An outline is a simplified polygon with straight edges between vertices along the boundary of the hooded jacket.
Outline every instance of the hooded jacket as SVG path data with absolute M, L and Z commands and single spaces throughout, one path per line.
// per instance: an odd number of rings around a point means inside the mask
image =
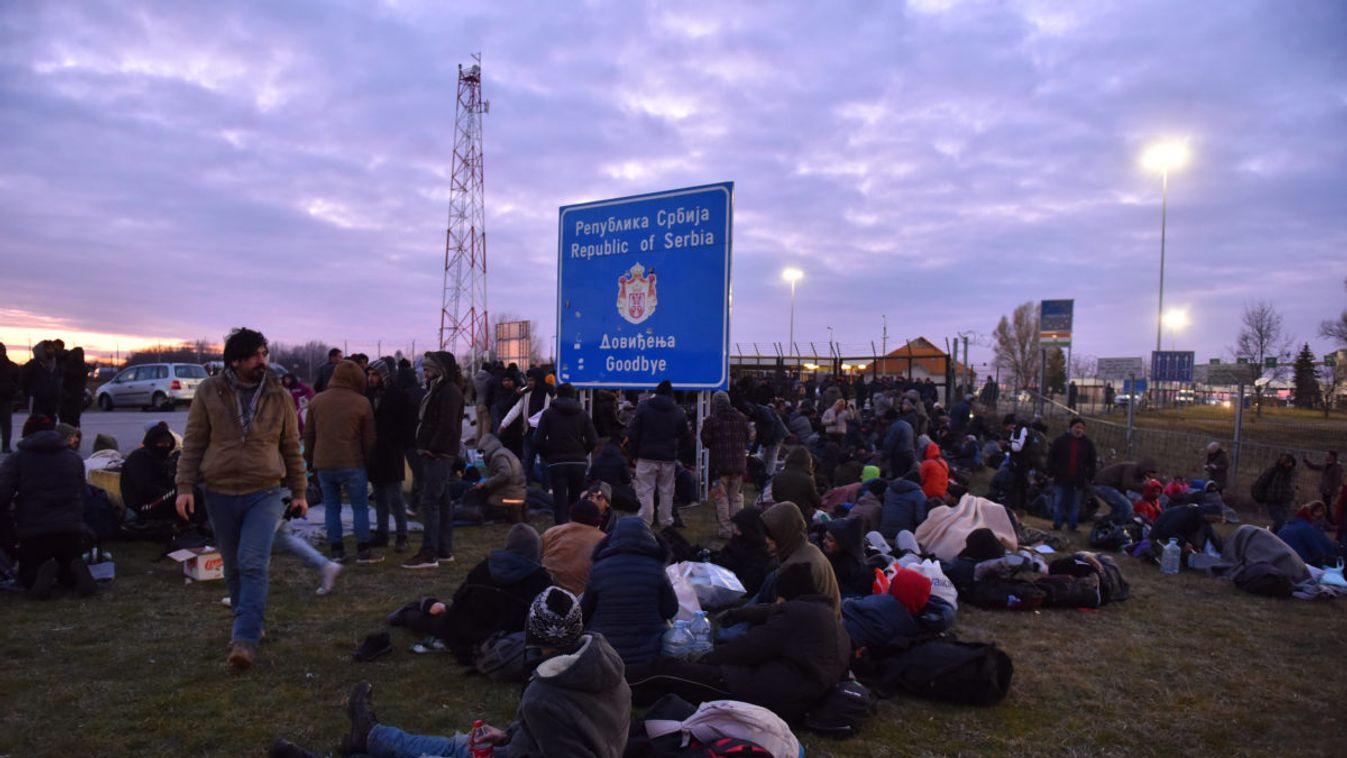
M 55 414 L 60 401 L 62 376 L 57 358 L 44 359 L 45 350 L 50 342 L 43 339 L 32 348 L 33 358 L 24 365 L 21 371 L 21 391 L 32 399 L 34 410 Z
M 718 665 L 723 679 L 734 698 L 768 708 L 788 722 L 798 720 L 846 675 L 850 660 L 851 642 L 836 612 L 830 612 L 831 599 L 825 595 L 807 595 L 799 598 L 771 606 L 763 623 L 750 628 L 745 634 L 716 648 L 701 659 L 701 663 Z
M 892 481 L 885 492 L 879 532 L 892 543 L 898 532 L 905 530 L 913 532 L 925 520 L 927 513 L 927 497 L 921 486 L 907 478 L 899 478 Z
M 414 444 L 417 421 L 417 407 L 411 395 L 388 379 L 384 381 L 382 387 L 369 398 L 374 410 L 375 441 L 367 462 L 367 473 L 371 483 L 384 484 L 404 481 L 406 474 L 406 450 Z
M 200 481 L 209 490 L 228 495 L 240 495 L 269 489 L 283 483 L 293 493 L 305 493 L 307 484 L 304 461 L 301 455 L 297 416 L 292 399 L 272 372 L 265 372 L 248 434 L 245 438 L 239 418 L 238 399 L 224 374 L 208 377 L 198 385 L 190 410 L 176 477 L 178 492 L 188 492 Z
M 510 740 L 504 752 L 511 758 L 536 758 L 540 756 L 593 756 L 597 758 L 620 758 L 625 748 L 631 715 L 631 690 L 626 682 L 624 662 L 601 634 L 582 635 L 579 647 L 572 652 L 550 658 L 539 664 L 521 698 L 517 713 L 517 722 L 509 728 Z
M 1296 517 L 1289 519 L 1277 533 L 1278 537 L 1298 555 L 1306 564 L 1322 566 L 1339 555 L 1337 546 L 1328 536 L 1310 520 L 1308 508 L 1302 508 Z
M 487 478 L 482 482 L 487 493 L 489 505 L 500 505 L 504 499 L 522 500 L 526 498 L 525 476 L 521 462 L 495 435 L 483 433 L 479 447 L 486 458 L 487 468 Z
M 594 550 L 606 535 L 600 528 L 576 521 L 549 527 L 542 535 L 542 565 L 548 570 L 555 584 L 578 596 L 585 591 L 590 575 Z
M 655 461 L 672 462 L 677 459 L 680 446 L 690 447 L 691 439 L 684 411 L 676 404 L 671 396 L 657 394 L 640 404 L 628 430 L 629 448 L 636 458 Z
M 83 513 L 83 497 L 85 484 L 83 463 L 78 454 L 69 449 L 66 438 L 51 429 L 34 433 L 19 441 L 16 452 L 0 462 L 0 519 L 8 519 L 11 503 L 14 508 L 13 520 L 16 536 L 21 540 L 49 535 L 86 532 Z
M 750 423 L 744 415 L 732 407 L 727 397 L 721 397 L 722 393 L 717 393 L 712 402 L 713 409 L 711 414 L 703 423 L 700 438 L 709 450 L 711 470 L 717 475 L 743 475 L 747 469 L 746 456 Z
M 544 410 L 537 429 L 537 448 L 548 464 L 573 463 L 586 463 L 590 453 L 597 445 L 598 437 L 592 420 L 574 397 L 558 397 Z
M 753 597 L 758 593 L 768 573 L 776 569 L 776 560 L 767 548 L 765 539 L 766 533 L 761 511 L 755 507 L 749 507 L 741 510 L 730 519 L 739 532 L 732 536 L 723 548 L 712 556 L 711 562 L 733 571 L 744 587 L 748 597 Z
M 827 555 L 843 598 L 869 595 L 873 584 L 873 575 L 865 562 L 862 525 L 859 519 L 851 518 L 829 520 L 825 526 L 826 531 L 836 540 L 840 548 L 839 553 Z
M 373 408 L 365 395 L 366 379 L 358 364 L 344 359 L 336 367 L 327 390 L 315 396 L 310 404 L 304 431 L 305 456 L 314 470 L 329 470 L 365 468 L 373 450 L 376 439 L 376 429 Z
M 524 630 L 529 607 L 535 597 L 552 584 L 551 578 L 539 562 L 541 549 L 538 534 L 527 524 L 519 524 L 512 527 L 508 535 L 506 548 L 492 550 L 485 559 L 477 564 L 458 588 L 446 612 L 434 618 L 433 627 L 437 636 L 443 639 L 460 660 L 471 661 L 478 645 L 497 631 L 516 632 Z
M 1230 464 L 1228 453 L 1223 448 L 1218 448 L 1215 452 L 1207 452 L 1204 465 L 1204 471 L 1210 480 L 1216 482 L 1217 486 L 1223 491 L 1227 488 L 1228 478 L 1228 472 Z
M 155 424 L 146 432 L 141 447 L 133 451 L 122 464 L 120 480 L 120 491 L 124 506 L 129 510 L 139 513 L 149 504 L 175 491 L 176 460 L 172 455 L 176 443 L 170 430 L 164 425 Z M 168 443 L 165 450 L 157 446 L 164 442 Z
M 925 457 L 919 469 L 922 482 L 922 490 L 927 498 L 944 498 L 948 490 L 949 472 L 948 463 L 943 459 L 939 446 L 933 442 L 927 445 L 925 452 Z
M 416 435 L 416 445 L 419 452 L 435 457 L 455 459 L 460 454 L 464 403 L 462 391 L 457 385 L 458 375 L 457 363 L 452 354 L 444 351 L 427 352 L 426 357 L 439 364 L 443 369 L 440 376 L 430 383 L 420 405 Z
M 776 556 L 779 562 L 779 571 L 795 563 L 801 563 L 809 567 L 814 585 L 823 595 L 831 599 L 835 613 L 840 614 L 840 592 L 832 566 L 820 550 L 807 540 L 807 528 L 799 509 L 793 502 L 778 502 L 764 512 L 762 517 L 767 533 L 776 544 Z
M 603 634 L 618 652 L 627 665 L 646 663 L 658 657 L 667 621 L 677 613 L 679 603 L 664 569 L 668 557 L 667 550 L 639 517 L 627 517 L 618 521 L 613 531 L 596 546 L 588 583 L 581 604 L 588 630 Z
M 618 442 L 610 438 L 604 445 L 591 464 L 588 476 L 590 481 L 604 481 L 614 488 L 624 485 L 630 485 L 632 480 L 630 465 Z
M 915 449 L 915 439 L 913 427 L 901 419 L 896 419 L 890 423 L 885 434 L 883 444 L 883 451 L 890 467 L 890 475 L 895 478 L 901 477 L 914 467 L 916 462 Z
M 813 471 L 813 458 L 806 447 L 793 447 L 786 456 L 783 469 L 774 476 L 771 483 L 771 492 L 773 500 L 777 502 L 793 502 L 807 522 L 812 522 L 815 511 L 821 506 L 822 501 L 815 483 Z

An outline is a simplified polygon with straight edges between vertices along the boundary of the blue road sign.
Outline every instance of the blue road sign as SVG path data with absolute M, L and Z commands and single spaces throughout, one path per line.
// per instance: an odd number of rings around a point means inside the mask
M 1074 300 L 1068 299 L 1066 300 L 1045 300 L 1040 302 L 1040 332 L 1051 333 L 1065 333 L 1068 337 L 1072 331 Z
M 560 207 L 558 262 L 558 379 L 580 387 L 653 387 L 666 378 L 678 389 L 722 389 L 728 386 L 729 317 L 733 182 Z
M 1129 395 L 1133 393 L 1133 383 L 1135 383 L 1135 394 L 1145 394 L 1147 390 L 1147 380 L 1143 378 L 1137 378 L 1134 382 L 1128 379 L 1124 379 L 1122 392 Z
M 1188 383 L 1193 382 L 1193 371 L 1195 355 L 1194 351 L 1152 351 L 1151 377 L 1152 381 L 1162 381 Z

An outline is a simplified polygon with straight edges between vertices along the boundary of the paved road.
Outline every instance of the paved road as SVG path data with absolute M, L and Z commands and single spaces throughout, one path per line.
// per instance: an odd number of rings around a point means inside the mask
M 147 427 L 159 421 L 167 421 L 171 429 L 180 435 L 184 433 L 188 413 L 185 408 L 177 411 L 142 411 L 130 409 L 120 409 L 107 412 L 93 409 L 84 413 L 81 418 L 83 437 L 80 453 L 83 458 L 91 453 L 94 440 L 97 434 L 107 434 L 117 439 L 119 451 L 125 456 L 140 445 Z M 26 413 L 16 413 L 13 418 L 15 438 L 17 438 L 27 417 Z

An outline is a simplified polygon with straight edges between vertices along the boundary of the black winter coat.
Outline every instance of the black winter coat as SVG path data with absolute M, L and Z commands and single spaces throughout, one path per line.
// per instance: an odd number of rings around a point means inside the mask
M 680 445 L 685 449 L 691 447 L 691 438 L 685 413 L 674 401 L 670 395 L 656 395 L 639 406 L 628 431 L 629 443 L 628 448 L 637 459 L 672 462 L 677 459 Z
M 638 516 L 620 519 L 612 533 L 596 545 L 589 581 L 582 598 L 582 607 L 589 631 L 601 633 L 619 653 L 627 666 L 653 661 L 660 653 L 662 636 L 667 627 L 666 621 L 677 613 L 678 601 L 664 569 L 668 551 Z
M 603 481 L 614 487 L 630 485 L 632 481 L 631 472 L 627 458 L 618 444 L 610 440 L 601 450 L 592 463 L 589 470 L 589 481 Z
M 1080 487 L 1089 486 L 1097 472 L 1097 455 L 1095 447 L 1090 439 L 1084 436 L 1080 437 L 1075 476 L 1069 476 L 1070 449 L 1074 439 L 1069 432 L 1058 436 L 1052 443 L 1048 456 L 1048 470 L 1058 484 L 1070 483 Z
M 56 432 L 49 430 L 32 434 L 18 442 L 17 452 L 5 458 L 0 465 L 0 518 L 8 516 L 12 504 L 15 533 L 20 542 L 28 538 L 58 534 L 87 532 L 83 514 L 83 501 L 85 484 L 83 463 L 79 455 L 68 448 L 66 439 Z
M 833 609 L 831 597 L 812 595 L 765 607 L 766 620 L 732 641 L 720 646 L 701 659 L 701 663 L 719 665 L 722 677 L 735 698 L 766 707 L 788 722 L 796 721 L 847 674 L 852 643 Z
M 12 402 L 18 394 L 20 387 L 22 368 L 16 363 L 5 356 L 0 358 L 0 402 Z
M 464 398 L 461 390 L 450 378 L 443 378 L 433 383 L 429 390 L 429 399 L 424 398 L 416 434 L 416 445 L 418 449 L 440 457 L 456 458 L 460 454 Z
M 128 456 L 122 466 L 120 481 L 120 489 L 123 502 L 127 509 L 139 513 L 148 504 L 176 490 L 176 457 L 167 452 L 161 454 L 152 447 L 139 447 Z
M 586 462 L 590 453 L 597 445 L 598 437 L 594 423 L 575 398 L 559 397 L 542 413 L 537 430 L 537 448 L 547 464 Z
M 410 395 L 400 388 L 386 384 L 377 397 L 373 398 L 376 440 L 366 463 L 369 481 L 374 484 L 400 482 L 405 478 L 405 451 L 415 443 L 418 410 Z
M 432 627 L 436 636 L 445 641 L 460 660 L 470 661 L 477 647 L 496 631 L 515 632 L 524 630 L 529 607 L 536 596 L 552 584 L 551 575 L 537 563 L 505 550 L 494 550 L 472 570 L 457 590 L 445 613 L 433 618 Z

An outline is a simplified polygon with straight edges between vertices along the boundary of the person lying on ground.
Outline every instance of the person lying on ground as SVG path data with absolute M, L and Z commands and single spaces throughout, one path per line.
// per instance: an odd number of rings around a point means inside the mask
M 664 568 L 668 558 L 668 548 L 659 541 L 640 516 L 621 518 L 611 533 L 595 546 L 592 565 L 582 604 L 587 630 L 604 635 L 628 666 L 646 662 L 658 656 L 663 632 L 678 609 L 678 601 Z
M 1344 555 L 1343 547 L 1331 539 L 1326 532 L 1327 526 L 1327 510 L 1324 502 L 1315 500 L 1301 507 L 1289 521 L 1277 532 L 1277 536 L 1295 551 L 1306 564 L 1321 567 L 1333 565 Z

